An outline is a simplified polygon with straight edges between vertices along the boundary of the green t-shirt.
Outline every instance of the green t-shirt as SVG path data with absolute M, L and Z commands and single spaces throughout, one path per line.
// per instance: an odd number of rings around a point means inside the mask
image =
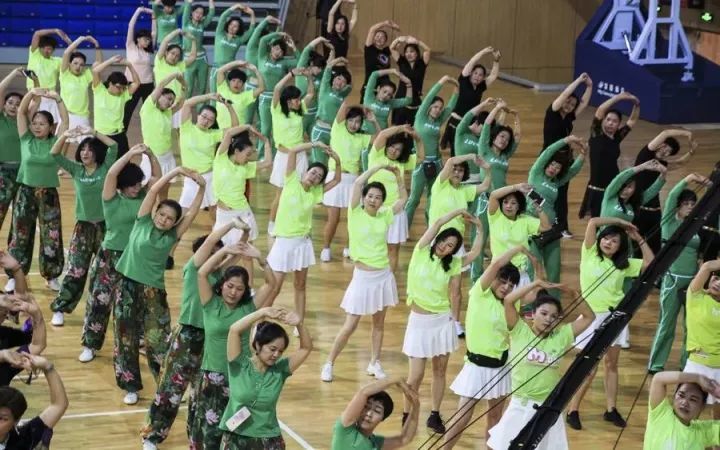
M 178 14 L 180 11 L 181 6 L 175 6 L 174 11 L 170 14 L 166 14 L 162 5 L 153 2 L 152 7 L 153 13 L 156 19 L 157 27 L 157 44 L 160 45 L 166 36 L 178 28 Z M 180 40 L 179 36 L 169 43 L 179 44 Z
M 540 226 L 540 220 L 527 214 L 521 214 L 517 216 L 515 220 L 508 219 L 501 210 L 501 206 L 492 214 L 488 213 L 488 217 L 491 251 L 494 259 L 495 259 L 509 250 L 518 246 L 522 246 L 529 249 L 529 237 L 538 233 Z M 529 265 L 528 257 L 522 253 L 518 253 L 512 258 L 511 262 L 521 271 L 528 271 Z
M 601 217 L 613 217 L 622 219 L 631 222 L 635 219 L 635 213 L 631 204 L 620 205 L 619 195 L 624 184 L 633 178 L 636 174 L 632 167 L 619 173 L 611 182 L 605 190 L 602 201 L 601 212 Z M 664 185 L 665 181 L 664 177 L 658 176 L 653 184 L 647 190 L 642 193 L 642 197 L 641 204 L 644 205 L 652 199 L 656 197 Z
M 263 373 L 258 372 L 247 354 L 242 354 L 228 363 L 229 375 L 230 398 L 220 423 L 220 429 L 228 432 L 225 422 L 244 406 L 249 409 L 250 416 L 231 433 L 238 435 L 257 438 L 268 437 L 279 437 L 281 433 L 276 413 L 277 403 L 286 379 L 291 375 L 288 358 L 282 358 Z
M 368 156 L 368 167 L 372 168 L 376 166 L 392 166 L 397 167 L 400 171 L 404 183 L 404 175 L 406 171 L 413 171 L 416 164 L 416 155 L 412 153 L 407 162 L 403 163 L 396 160 L 392 160 L 387 157 L 385 152 L 385 148 L 378 149 L 374 146 L 372 146 Z M 377 181 L 383 184 L 386 190 L 386 197 L 383 204 L 391 206 L 399 199 L 399 187 L 395 174 L 387 170 L 380 170 L 370 177 L 369 182 Z
M 272 125 L 273 139 L 276 147 L 282 146 L 288 149 L 298 146 L 304 142 L 304 133 L 302 115 L 292 111 L 286 117 L 282 110 L 280 104 L 271 108 Z M 303 115 L 307 110 L 305 103 L 301 102 Z
M 669 193 L 664 205 L 662 218 L 661 222 L 662 228 L 661 232 L 663 241 L 670 239 L 675 232 L 684 221 L 677 217 L 678 198 L 682 191 L 687 187 L 687 183 L 683 180 L 678 183 Z M 699 235 L 697 233 L 692 236 L 687 245 L 683 247 L 680 254 L 672 264 L 669 271 L 675 274 L 693 277 L 698 269 L 699 250 L 701 242 Z
M 581 289 L 584 297 L 594 313 L 606 312 L 617 306 L 624 296 L 623 285 L 626 278 L 634 278 L 640 274 L 642 267 L 642 259 L 630 258 L 628 267 L 622 270 L 616 269 L 611 259 L 604 257 L 598 257 L 595 243 L 589 250 L 583 242 L 581 246 L 580 279 Z
M 57 174 L 57 166 L 50 152 L 57 139 L 54 135 L 45 139 L 37 139 L 29 129 L 20 139 L 21 161 L 16 181 L 31 187 L 43 187 L 47 188 L 51 187 L 55 188 L 59 186 L 59 180 Z
M 117 145 L 113 145 L 108 148 L 105 160 L 101 165 L 97 166 L 93 173 L 89 174 L 81 162 L 72 161 L 60 154 L 54 155 L 55 160 L 59 166 L 72 175 L 75 190 L 75 215 L 77 221 L 99 222 L 104 220 L 102 200 L 102 194 L 104 182 L 110 167 L 116 160 L 118 150 Z
M 243 91 L 239 93 L 232 92 L 226 81 L 218 84 L 217 91 L 223 98 L 231 100 L 233 102 L 231 106 L 235 111 L 238 117 L 239 125 L 243 125 L 248 123 L 247 116 L 248 107 L 254 103 L 256 98 L 253 91 Z M 219 128 L 223 130 L 231 127 L 231 118 L 228 109 L 223 105 L 218 105 L 217 112 L 217 120 Z
M 154 63 L 153 72 L 156 83 L 160 82 L 170 75 L 177 73 L 184 73 L 186 69 L 186 64 L 184 61 L 180 61 L 173 65 L 168 64 L 164 57 L 161 59 L 157 54 L 154 59 Z M 179 97 L 182 92 L 182 86 L 178 80 L 175 79 L 166 85 L 166 88 L 171 89 L 174 93 L 176 97 Z
M 281 237 L 288 238 L 309 236 L 312 228 L 312 211 L 314 206 L 323 200 L 323 185 L 313 186 L 307 192 L 303 187 L 299 176 L 295 170 L 290 174 L 285 176 L 284 181 L 284 185 L 280 197 L 276 220 L 275 233 L 276 237 Z
M 490 287 L 484 290 L 479 279 L 470 290 L 465 322 L 466 326 L 466 343 L 468 351 L 500 360 L 505 351 L 510 348 L 510 334 L 507 325 L 503 302 L 495 297 Z
M 465 185 L 453 186 L 449 178 L 442 181 L 436 181 L 431 188 L 432 201 L 430 205 L 429 216 L 429 223 L 433 224 L 441 217 L 449 213 L 458 209 L 467 209 L 469 203 L 473 202 L 477 194 L 477 190 L 476 186 L 470 185 Z M 465 231 L 465 222 L 462 216 L 457 216 L 440 229 L 443 230 L 451 227 L 457 229 L 463 236 Z
M 150 96 L 144 101 L 140 111 L 140 118 L 143 141 L 152 151 L 157 157 L 165 154 L 172 150 L 172 110 L 169 108 L 165 110 L 160 110 Z
M 368 438 L 358 430 L 357 426 L 353 424 L 347 427 L 343 426 L 341 419 L 338 418 L 333 427 L 331 450 L 380 450 L 383 448 L 385 437 L 373 434 Z
M 155 227 L 151 214 L 149 213 L 136 219 L 130 235 L 129 240 L 124 252 L 117 264 L 117 270 L 126 277 L 140 283 L 163 290 L 165 289 L 164 279 L 165 265 L 171 250 L 177 241 L 176 227 L 166 231 L 162 231 Z
M 296 67 L 297 63 L 297 58 L 284 58 L 274 61 L 270 55 L 270 47 L 271 43 L 280 38 L 282 34 L 274 32 L 260 38 L 258 46 L 258 69 L 265 82 L 265 92 L 272 93 L 275 87 L 282 78 L 292 69 Z
M 686 298 L 687 350 L 691 361 L 713 368 L 720 368 L 720 324 L 720 302 L 716 301 L 709 295 L 702 291 L 694 292 L 688 289 Z
M 4 112 L 0 111 L 0 141 L 3 145 L 0 146 L 0 162 L 21 162 L 21 149 L 20 138 L 18 133 L 16 117 L 7 116 Z
M 182 29 L 191 33 L 195 38 L 196 43 L 197 57 L 200 58 L 205 56 L 205 48 L 203 44 L 204 32 L 206 28 L 210 25 L 214 18 L 215 12 L 215 6 L 209 6 L 203 19 L 199 24 L 195 24 L 192 19 L 192 14 L 193 4 L 190 2 L 186 2 L 183 7 L 182 22 Z M 183 39 L 183 51 L 184 55 L 188 55 L 192 48 L 192 40 L 188 39 Z
M 479 153 L 479 136 L 472 133 L 469 128 L 475 118 L 474 112 L 468 112 L 463 117 L 461 121 L 457 126 L 454 139 L 455 155 L 460 156 Z M 480 169 L 473 161 L 468 161 L 471 173 L 474 174 L 479 173 Z
M 227 153 L 220 153 L 215 156 L 213 167 L 213 189 L 215 198 L 234 210 L 249 210 L 250 206 L 245 195 L 246 180 L 256 178 L 257 166 L 256 162 L 249 162 L 245 164 L 237 164 L 231 161 Z
M 478 141 L 479 149 L 479 155 L 490 165 L 491 187 L 490 191 L 498 189 L 507 185 L 506 177 L 509 165 L 509 160 L 513 155 L 517 149 L 518 143 L 514 142 L 512 147 L 497 155 L 493 150 L 490 142 L 491 128 L 489 124 L 483 125 L 480 137 Z M 487 176 L 485 169 L 480 168 L 480 173 L 483 180 Z
M 224 30 L 225 25 L 232 17 L 234 10 L 226 9 L 219 17 L 216 27 L 214 43 L 214 66 L 219 67 L 235 59 L 235 56 L 240 46 L 247 43 L 254 30 L 259 27 L 255 25 L 251 26 L 240 36 L 235 36 L 229 39 L 227 34 Z M 254 61 L 253 65 L 257 65 Z
M 387 246 L 387 232 L 394 219 L 394 215 L 392 209 L 382 206 L 373 217 L 359 204 L 357 206 L 348 208 L 348 228 L 350 255 L 353 260 L 374 268 L 382 269 L 389 267 L 389 260 Z
M 407 304 L 410 305 L 414 303 L 425 310 L 434 313 L 442 313 L 450 311 L 449 288 L 449 282 L 452 277 L 460 275 L 462 268 L 462 257 L 454 256 L 450 265 L 450 269 L 446 272 L 443 268 L 441 257 L 436 256 L 430 257 L 430 246 L 421 247 L 419 243 L 414 248 L 408 268 L 407 283 Z
M 139 194 L 136 198 L 128 198 L 119 193 L 110 199 L 102 201 L 103 214 L 106 222 L 106 231 L 102 245 L 104 249 L 119 251 L 124 251 L 128 243 L 139 209 L 146 194 L 146 190 L 141 190 Z
M 204 130 L 200 128 L 189 119 L 181 124 L 180 129 L 180 145 L 182 164 L 183 166 L 196 171 L 202 174 L 209 172 L 212 168 L 214 158 L 217 146 L 222 140 L 223 136 L 222 130 L 216 129 L 210 129 Z
M 371 109 L 374 114 L 381 129 L 387 128 L 389 123 L 389 116 L 392 110 L 408 106 L 411 104 L 412 99 L 408 97 L 395 99 L 392 99 L 386 102 L 382 102 L 377 99 L 375 91 L 378 79 L 378 72 L 374 71 L 370 76 L 367 84 L 363 101 L 363 105 Z M 366 120 L 363 125 L 363 131 L 369 134 L 374 134 L 376 131 L 374 125 Z
M 27 69 L 34 71 L 38 78 L 39 83 L 39 87 L 55 90 L 56 89 L 62 61 L 61 57 L 52 56 L 46 59 L 39 48 L 35 50 L 29 49 Z M 29 77 L 26 81 L 26 87 L 29 91 L 34 88 L 33 81 Z
M 340 159 L 343 172 L 347 172 L 356 175 L 361 173 L 360 161 L 362 152 L 368 148 L 371 139 L 371 135 L 361 132 L 351 133 L 347 130 L 346 121 L 340 122 L 334 120 L 330 134 L 330 145 L 336 152 Z M 335 161 L 331 157 L 328 162 L 329 171 L 335 171 Z
M 61 92 L 61 97 L 64 102 L 68 112 L 75 115 L 85 117 L 89 117 L 89 97 L 88 88 L 92 82 L 92 74 L 90 69 L 85 68 L 80 75 L 74 75 L 69 69 L 60 72 L 59 79 Z
M 555 204 L 558 194 L 558 189 L 569 182 L 582 168 L 585 159 L 577 158 L 561 178 L 549 178 L 545 173 L 545 168 L 550 162 L 555 153 L 567 146 L 563 138 L 547 147 L 540 155 L 532 166 L 529 172 L 528 183 L 532 186 L 533 190 L 542 196 L 545 200 L 542 208 L 552 224 L 555 220 L 556 216 L 555 209 Z M 537 215 L 534 208 L 529 208 L 528 213 L 534 216 Z M 528 197 L 528 205 L 532 204 Z
M 99 132 L 109 136 L 116 134 L 124 130 L 123 120 L 125 103 L 131 99 L 131 95 L 128 90 L 124 90 L 120 95 L 114 95 L 110 94 L 104 84 L 102 82 L 93 88 L 94 98 L 94 113 L 95 129 Z
M 720 420 L 693 420 L 689 426 L 682 423 L 674 413 L 671 402 L 666 398 L 656 408 L 648 407 L 648 418 L 644 438 L 643 450 L 703 450 L 709 447 L 720 445 Z
M 421 104 L 418 109 L 414 122 L 414 127 L 423 142 L 426 156 L 438 156 L 439 149 L 440 131 L 443 124 L 450 116 L 455 107 L 458 98 L 458 94 L 453 94 L 450 99 L 444 107 L 440 115 L 437 119 L 430 118 L 429 111 L 434 99 L 438 94 L 442 87 L 442 83 L 436 83 L 425 96 Z
M 203 313 L 203 308 L 199 297 L 198 282 L 198 272 L 199 268 L 195 265 L 193 257 L 191 257 L 183 268 L 182 295 L 178 320 L 179 324 L 187 325 L 204 330 Z M 212 286 L 222 277 L 221 271 L 217 270 L 209 274 L 209 279 Z
M 512 387 L 514 395 L 542 403 L 555 387 L 560 379 L 560 361 L 564 352 L 574 344 L 574 336 L 571 324 L 565 324 L 558 327 L 546 337 L 538 341 L 535 334 L 524 320 L 519 319 L 515 326 L 510 332 L 510 360 L 518 362 L 512 371 Z
M 332 88 L 331 82 L 332 68 L 327 66 L 323 71 L 323 75 L 320 81 L 318 96 L 318 107 L 317 120 L 330 124 L 334 122 L 338 112 L 342 104 L 351 92 L 352 87 L 349 85 L 339 91 Z
M 220 296 L 215 295 L 208 303 L 202 306 L 203 319 L 205 334 L 203 358 L 201 368 L 203 370 L 221 373 L 227 375 L 228 364 L 227 357 L 227 345 L 228 333 L 231 325 L 256 310 L 254 303 L 250 300 L 233 308 L 228 307 Z M 250 351 L 250 329 L 241 334 L 242 351 L 246 356 Z

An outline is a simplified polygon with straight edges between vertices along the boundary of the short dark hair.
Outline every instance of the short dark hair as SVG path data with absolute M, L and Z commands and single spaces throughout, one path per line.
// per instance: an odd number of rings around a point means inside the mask
M 521 192 L 517 191 L 513 191 L 502 197 L 498 201 L 502 211 L 502 204 L 505 199 L 509 197 L 514 197 L 518 203 L 518 208 L 517 215 L 525 213 L 527 208 L 527 201 L 525 197 Z
M 489 139 L 489 146 L 492 147 L 494 141 L 498 135 L 502 132 L 506 132 L 510 135 L 506 146 L 500 153 L 505 153 L 510 151 L 514 144 L 514 132 L 512 128 L 504 125 L 500 125 L 492 128 Z
M 161 90 L 161 96 L 170 94 L 171 96 L 172 94 L 175 99 L 176 97 L 176 93 L 171 89 L 166 87 Z
M 332 76 L 331 74 L 330 84 L 332 85 L 334 79 L 341 76 L 345 78 L 347 84 L 352 84 L 352 76 L 350 72 L 346 67 L 342 66 L 335 66 L 332 70 Z
M 129 83 L 126 77 L 123 72 L 115 71 L 109 74 L 104 84 L 107 89 L 110 84 L 119 84 L 125 86 L 127 86 Z
M 183 52 L 182 47 L 178 44 L 169 44 L 166 49 L 166 54 L 171 51 L 175 49 L 178 49 L 180 53 L 180 58 L 184 57 L 183 56 Z
M 671 151 L 670 152 L 670 156 L 675 155 L 679 152 L 680 148 L 680 145 L 677 139 L 673 137 L 669 137 L 665 139 L 664 143 L 670 147 Z
M 4 102 L 7 102 L 10 98 L 15 97 L 16 97 L 21 101 L 23 96 L 20 93 L 16 92 L 13 91 L 6 94 L 4 98 Z
M 217 280 L 213 287 L 213 290 L 216 295 L 221 296 L 222 294 L 222 288 L 225 283 L 232 278 L 236 277 L 240 277 L 243 281 L 245 289 L 239 303 L 242 304 L 246 303 L 252 300 L 252 296 L 248 273 L 246 269 L 240 266 L 235 265 L 227 268 L 224 271 L 221 278 Z
M 483 73 L 483 77 L 487 75 L 487 71 L 486 67 L 482 64 L 477 64 L 475 65 L 474 65 L 471 71 L 471 73 L 475 71 L 477 68 L 482 69 Z
M 279 46 L 283 53 L 283 54 L 287 54 L 288 48 L 286 41 L 282 38 L 280 38 L 275 40 L 270 44 L 270 48 L 274 47 L 275 46 Z
M 422 55 L 422 54 L 418 45 L 413 43 L 408 43 L 410 44 L 406 44 L 403 50 L 403 53 L 409 49 L 413 49 L 417 54 L 420 58 Z
M 327 61 L 325 57 L 319 53 L 315 51 L 311 51 L 309 56 L 308 67 L 314 66 L 323 69 L 327 66 Z
M 353 107 L 349 108 L 346 114 L 346 121 L 350 119 L 355 119 L 353 118 L 360 117 L 361 119 L 361 127 L 364 120 L 365 114 L 364 109 L 360 107 L 355 106 Z
M 365 185 L 362 190 L 362 197 L 365 197 L 371 189 L 376 189 L 380 191 L 383 202 L 385 201 L 387 193 L 385 186 L 381 182 L 373 181 L 375 182 L 370 182 Z
M 16 422 L 20 420 L 26 411 L 28 406 L 25 398 L 21 391 L 9 386 L 2 386 L 0 389 L 0 408 L 5 408 L 9 409 L 13 417 Z
M 161 0 L 163 6 L 172 7 L 174 7 L 176 4 L 176 0 Z
M 287 86 L 282 90 L 280 97 L 280 105 L 282 112 L 286 117 L 290 117 L 291 110 L 290 109 L 288 103 L 291 99 L 296 99 L 302 97 L 302 93 L 299 88 L 293 85 Z M 291 111 L 302 116 L 302 108 L 298 111 Z
M 515 265 L 511 263 L 507 263 L 499 269 L 496 275 L 496 279 L 501 280 L 505 280 L 509 281 L 515 285 L 519 284 L 520 278 L 520 274 L 519 270 Z
M 461 167 L 463 170 L 463 175 L 461 181 L 466 181 L 469 179 L 470 173 L 470 167 L 468 162 L 467 161 L 463 161 L 463 162 L 454 165 Z
M 116 187 L 120 190 L 130 187 L 142 182 L 144 178 L 144 174 L 141 168 L 137 165 L 135 163 L 129 162 L 126 166 L 122 168 L 117 177 L 117 182 Z
M 235 79 L 240 79 L 245 84 L 247 80 L 247 76 L 245 72 L 241 70 L 236 68 L 229 71 L 226 76 L 226 81 L 230 82 L 228 81 Z
M 412 146 L 413 140 L 411 136 L 406 133 L 399 133 L 389 137 L 386 142 L 386 148 L 398 144 L 402 144 L 402 150 L 397 160 L 398 162 L 402 163 L 406 163 L 409 159 L 411 155 Z
M 394 403 L 392 399 L 389 394 L 385 391 L 381 391 L 379 392 L 368 396 L 367 401 L 375 401 L 381 403 L 383 407 L 383 421 L 392 414 L 394 407 Z
M 44 117 L 48 123 L 50 127 L 50 131 L 48 136 L 53 136 L 53 132 L 54 126 L 55 125 L 54 118 L 50 112 L 43 110 L 39 111 L 36 111 L 31 120 L 33 120 L 36 116 L 40 115 Z
M 623 116 L 622 117 L 622 113 L 617 109 L 614 108 L 610 109 L 605 113 L 605 114 L 604 118 L 608 116 L 610 114 L 615 114 L 618 118 L 619 121 L 621 121 Z
M 242 20 L 238 17 L 236 16 L 232 16 L 234 17 L 229 18 L 224 27 L 224 31 L 227 33 L 229 30 L 230 25 L 234 22 L 238 22 L 238 34 L 242 34 L 244 31 L 244 24 Z
M 205 9 L 203 5 L 199 4 L 193 4 L 191 8 L 191 12 L 195 13 L 195 10 L 200 9 L 202 9 L 203 10 L 203 14 L 205 14 Z
M 551 304 L 556 306 L 559 315 L 562 315 L 563 311 L 562 305 L 560 300 L 549 294 L 544 293 L 537 296 L 533 302 L 532 306 L 533 312 L 537 310 L 541 305 L 547 304 Z
M 324 181 L 327 176 L 328 172 L 328 168 L 324 163 L 317 161 L 311 163 L 308 167 L 308 171 L 316 167 L 320 168 L 323 172 L 323 175 L 322 180 Z
M 249 131 L 245 131 L 233 137 L 230 143 L 227 154 L 230 159 L 235 153 L 244 151 L 249 148 L 252 149 L 253 145 L 249 135 Z
M 204 104 L 200 109 L 198 113 L 199 114 L 206 110 L 209 111 L 214 114 L 215 118 L 215 121 L 213 125 L 211 125 L 211 128 L 217 126 L 217 114 L 218 116 L 217 109 L 213 106 L 208 104 Z
M 146 38 L 150 40 L 150 44 L 147 49 L 143 49 L 148 53 L 153 53 L 154 49 L 152 41 L 152 34 L 150 30 L 144 29 L 140 29 L 135 32 L 134 37 L 134 42 L 137 47 L 139 38 Z
M 76 149 L 75 156 L 75 161 L 81 162 L 81 158 L 80 155 L 82 150 L 86 147 L 92 152 L 94 156 L 95 162 L 98 166 L 102 165 L 105 160 L 107 152 L 107 148 L 98 138 L 94 137 L 87 137 L 82 140 Z
M 709 393 L 704 390 L 699 384 L 691 382 L 687 382 L 683 383 L 679 383 L 676 387 L 675 393 L 676 395 L 682 385 L 691 385 L 697 387 L 697 389 L 701 392 L 702 398 L 702 402 L 703 408 L 705 404 L 706 404 Z
M 382 78 L 377 82 L 376 89 L 376 93 L 382 88 L 386 86 L 388 86 L 392 88 L 393 92 L 397 92 L 397 85 L 392 81 L 388 78 Z
M 691 201 L 695 203 L 697 202 L 697 194 L 693 191 L 689 189 L 683 189 L 678 196 L 677 200 L 677 204 L 675 206 L 679 208 L 682 203 L 686 202 Z
M 596 240 L 596 250 L 598 258 L 601 260 L 605 258 L 601 250 L 600 245 L 601 239 L 611 236 L 619 236 L 620 240 L 620 245 L 617 252 L 610 258 L 616 269 L 623 270 L 629 267 L 628 255 L 629 247 L 627 232 L 621 227 L 617 225 L 608 225 L 598 233 Z
M 455 237 L 457 241 L 457 244 L 453 253 L 445 256 L 440 260 L 444 271 L 447 272 L 450 270 L 453 257 L 463 245 L 463 236 L 456 228 L 450 227 L 439 232 L 436 236 L 429 250 L 429 254 L 430 260 L 434 260 L 436 247 L 439 242 L 451 237 Z
M 39 38 L 38 46 L 39 48 L 48 47 L 48 46 L 53 48 L 53 49 L 57 48 L 57 41 L 53 36 L 45 35 Z
M 164 199 L 158 203 L 156 208 L 156 212 L 164 206 L 166 206 L 174 210 L 176 214 L 176 219 L 174 226 L 181 220 L 182 216 L 182 208 L 180 204 L 176 201 L 172 199 Z
M 565 175 L 569 169 L 571 162 L 570 158 L 563 152 L 557 151 L 559 152 L 554 153 L 551 158 L 548 162 L 543 169 L 547 169 L 548 166 L 554 162 L 561 165 L 561 169 L 555 177 L 555 179 L 562 179 Z
M 254 338 L 252 343 L 252 347 L 256 352 L 260 350 L 261 347 L 279 338 L 283 339 L 286 349 L 289 344 L 289 338 L 287 333 L 282 326 L 274 322 L 263 321 L 257 324 Z
M 75 51 L 70 54 L 69 61 L 71 61 L 76 58 L 80 58 L 83 60 L 83 64 L 87 62 L 87 59 L 85 55 L 81 52 Z

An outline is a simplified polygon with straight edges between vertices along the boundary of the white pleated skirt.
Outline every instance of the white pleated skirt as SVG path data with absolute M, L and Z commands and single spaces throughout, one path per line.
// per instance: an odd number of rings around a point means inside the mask
M 487 443 L 488 447 L 494 450 L 507 450 L 510 444 L 511 440 L 515 438 L 519 432 L 530 420 L 536 412 L 533 401 L 512 397 L 509 406 L 504 413 L 500 421 L 496 426 L 489 430 L 490 438 Z M 555 423 L 550 429 L 536 448 L 539 450 L 569 450 L 565 425 L 562 415 L 560 415 Z
M 353 185 L 358 176 L 350 173 L 341 173 L 341 180 L 339 184 L 324 194 L 323 199 L 323 203 L 325 206 L 341 208 L 348 208 L 352 192 Z M 325 182 L 328 182 L 334 178 L 335 174 L 334 172 L 329 172 Z
M 407 241 L 409 234 L 409 228 L 407 216 L 404 210 L 401 210 L 400 212 L 394 215 L 393 221 L 388 229 L 387 236 L 387 244 L 400 244 Z
M 347 288 L 340 306 L 346 313 L 356 315 L 371 315 L 388 307 L 395 306 L 398 302 L 398 293 L 395 278 L 392 272 L 389 268 L 373 271 L 363 270 L 356 267 L 353 272 L 353 276 L 350 283 Z
M 156 157 L 160 166 L 162 175 L 164 175 L 175 169 L 177 165 L 175 157 L 172 151 L 168 151 L 168 152 Z
M 179 202 L 182 208 L 189 208 L 193 201 L 199 190 L 199 185 L 195 181 L 188 177 L 184 177 L 183 186 Z M 201 208 L 213 206 L 217 203 L 213 193 L 213 176 L 212 172 L 208 172 L 202 175 L 206 183 Z
M 609 312 L 605 312 L 601 313 L 596 313 L 596 318 L 586 330 L 575 338 L 574 346 L 579 349 L 584 349 L 591 339 L 596 330 L 600 327 L 602 323 L 611 313 Z M 610 346 L 621 346 L 628 343 L 629 339 L 629 328 L 625 326 L 618 337 L 613 342 Z
M 461 370 L 449 388 L 457 395 L 468 398 L 491 400 L 503 397 L 511 392 L 511 369 L 510 365 L 498 368 L 492 368 L 479 366 L 471 362 L 466 361 Z
M 216 220 L 212 230 L 216 230 L 233 221 L 234 218 L 239 217 L 250 227 L 248 241 L 254 241 L 258 236 L 258 228 L 254 214 L 250 209 L 242 210 L 228 210 L 218 207 L 216 213 Z M 231 228 L 222 239 L 223 245 L 231 245 L 239 241 L 242 236 L 242 231 L 235 228 Z
M 311 239 L 308 237 L 295 237 L 291 238 L 277 237 L 267 257 L 267 261 L 273 271 L 286 273 L 302 270 L 310 266 L 315 264 L 315 257 Z
M 689 360 L 688 360 L 682 372 L 689 373 L 696 373 L 707 377 L 716 382 L 720 383 L 720 368 L 715 368 L 711 367 Z M 708 395 L 707 399 L 706 404 L 720 403 L 720 399 L 715 397 L 712 395 Z
M 277 151 L 277 152 L 273 160 L 273 164 L 271 174 L 269 180 L 272 185 L 281 188 L 284 186 L 284 180 L 286 175 L 286 171 L 288 158 L 288 154 L 283 152 Z M 308 170 L 308 158 L 306 152 L 298 152 L 296 159 L 296 171 L 301 177 Z
M 420 358 L 430 358 L 451 353 L 457 349 L 459 345 L 453 319 L 450 312 L 435 314 L 421 314 L 411 310 L 409 317 L 403 344 L 402 352 L 409 357 Z

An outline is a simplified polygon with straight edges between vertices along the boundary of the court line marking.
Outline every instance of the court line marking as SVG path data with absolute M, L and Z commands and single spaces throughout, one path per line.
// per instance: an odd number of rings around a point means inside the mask
M 122 410 L 91 413 L 70 414 L 63 416 L 63 420 L 70 420 L 75 419 L 97 417 L 116 416 L 132 414 L 147 413 L 147 409 L 135 409 L 133 410 Z M 284 431 L 305 450 L 314 450 L 314 448 L 297 433 L 285 423 L 279 420 L 278 421 L 281 429 Z M 187 409 L 187 406 L 181 406 L 181 409 Z

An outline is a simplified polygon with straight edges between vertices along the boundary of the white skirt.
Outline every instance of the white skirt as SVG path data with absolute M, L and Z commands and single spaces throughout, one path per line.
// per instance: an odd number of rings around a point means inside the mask
M 175 169 L 177 165 L 174 154 L 171 150 L 159 156 L 155 155 L 161 168 L 161 174 L 164 175 Z M 175 181 L 173 179 L 171 182 Z
M 311 239 L 308 237 L 295 237 L 291 238 L 277 237 L 267 257 L 268 264 L 273 271 L 286 273 L 296 271 L 300 271 L 310 266 L 315 264 L 315 257 Z
M 400 212 L 394 215 L 393 221 L 388 229 L 387 236 L 387 244 L 400 244 L 407 241 L 409 234 L 409 229 L 407 216 L 404 210 L 401 210 Z
M 253 213 L 250 209 L 242 210 L 228 210 L 218 207 L 216 211 L 216 220 L 212 230 L 216 230 L 233 221 L 234 218 L 239 217 L 247 224 L 250 226 L 248 241 L 254 241 L 258 236 L 258 227 Z M 243 232 L 233 227 L 223 236 L 222 241 L 224 245 L 231 245 L 240 241 Z
M 512 397 L 509 406 L 505 411 L 500 421 L 496 426 L 489 430 L 490 438 L 487 442 L 487 446 L 494 450 L 507 450 L 511 441 L 530 420 L 536 412 L 533 401 Z M 564 420 L 561 414 L 557 420 L 548 431 L 542 440 L 536 448 L 539 450 L 569 450 Z
M 179 129 L 182 122 L 181 121 L 181 111 L 177 111 L 172 115 L 171 124 L 172 128 L 175 129 Z
M 468 398 L 473 398 L 478 400 L 483 399 L 487 400 L 500 398 L 505 396 L 511 392 L 511 366 L 507 365 L 499 368 L 491 368 L 479 366 L 471 362 L 466 361 L 461 370 L 449 388 L 457 395 Z
M 355 267 L 351 281 L 346 290 L 340 306 L 346 313 L 356 315 L 370 315 L 380 311 L 391 306 L 395 306 L 398 302 L 398 293 L 395 278 L 391 270 L 388 268 L 381 270 L 371 271 L 359 269 Z
M 199 190 L 199 185 L 189 177 L 185 177 L 179 202 L 182 208 L 189 208 L 193 201 Z M 204 194 L 201 206 L 203 208 L 216 205 L 216 199 L 214 198 L 212 181 L 213 177 L 212 172 L 209 172 L 202 175 L 206 182 Z
M 339 184 L 324 194 L 323 199 L 323 203 L 325 206 L 341 208 L 348 208 L 350 201 L 354 183 L 358 176 L 354 174 L 346 173 L 341 173 L 341 180 Z M 334 178 L 335 174 L 334 172 L 329 172 L 325 182 L 328 182 Z
M 402 352 L 409 357 L 418 358 L 430 358 L 451 353 L 457 349 L 459 345 L 453 319 L 450 312 L 434 314 L 421 314 L 411 310 L 409 317 L 403 344 Z
M 286 173 L 288 154 L 283 152 L 277 151 L 273 161 L 273 166 L 269 180 L 272 185 L 281 188 L 284 186 L 284 180 Z M 301 178 L 308 168 L 308 158 L 306 152 L 297 152 L 296 167 L 296 171 Z
M 73 129 L 79 127 L 83 127 L 92 128 L 89 117 L 80 116 L 68 112 L 69 122 L 68 129 Z M 88 137 L 92 137 L 92 135 L 83 135 L 72 138 L 68 138 L 67 141 L 69 142 L 78 144 Z
M 53 117 L 53 121 L 57 126 L 61 122 L 61 118 L 59 113 L 59 109 L 56 100 L 46 97 L 41 97 L 40 103 L 37 110 L 40 111 L 46 111 L 50 113 Z
M 689 360 L 687 360 L 686 364 L 682 372 L 690 373 L 694 373 L 698 374 L 703 375 L 719 383 L 720 383 L 720 368 L 714 368 Z M 709 394 L 707 398 L 706 404 L 720 403 L 720 398 L 717 398 Z
M 584 349 L 587 344 L 592 339 L 591 335 L 599 328 L 602 323 L 611 313 L 609 312 L 604 312 L 602 313 L 596 313 L 596 318 L 586 330 L 576 337 L 574 346 L 579 349 Z M 629 342 L 629 330 L 627 326 L 625 326 L 618 337 L 613 342 L 610 346 L 621 346 Z

